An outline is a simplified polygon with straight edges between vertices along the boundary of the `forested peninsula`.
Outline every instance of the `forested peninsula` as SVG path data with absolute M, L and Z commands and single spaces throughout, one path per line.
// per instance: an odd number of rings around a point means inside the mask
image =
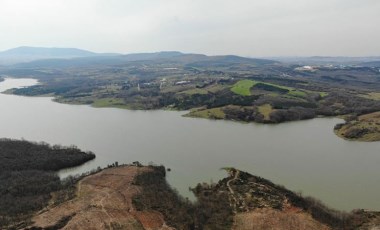
M 0 229 L 14 228 L 14 230 L 23 226 L 13 225 L 26 220 L 36 211 L 41 209 L 47 205 L 52 198 L 52 193 L 55 192 L 55 202 L 59 203 L 72 196 L 72 187 L 75 183 L 72 179 L 61 181 L 57 174 L 57 170 L 80 165 L 95 158 L 95 154 L 91 152 L 84 152 L 74 146 L 66 147 L 56 145 L 52 146 L 46 143 L 35 143 L 24 140 L 0 139 Z

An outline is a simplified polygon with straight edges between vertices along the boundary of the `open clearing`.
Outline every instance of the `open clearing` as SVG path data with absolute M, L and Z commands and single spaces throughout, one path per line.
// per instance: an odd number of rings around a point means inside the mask
M 152 211 L 136 211 L 132 203 L 132 198 L 140 192 L 140 187 L 133 184 L 134 178 L 141 173 L 147 172 L 152 169 L 148 167 L 122 166 L 124 167 L 109 168 L 90 176 L 86 177 L 79 182 L 77 186 L 77 196 L 73 199 L 54 207 L 49 207 L 42 211 L 32 219 L 33 223 L 32 227 L 40 228 L 79 229 L 172 229 L 166 226 L 162 213 Z
M 248 80 L 241 80 L 234 84 L 232 88 L 231 87 L 231 91 L 237 94 L 244 96 L 250 96 L 251 94 L 250 89 L 257 83 L 256 81 Z
M 298 97 L 302 98 L 307 96 L 306 92 L 290 87 L 275 84 L 258 81 L 250 80 L 241 80 L 237 82 L 236 82 L 231 89 L 231 91 L 237 94 L 244 96 L 248 96 L 252 95 L 251 92 L 252 87 L 256 86 L 263 89 L 267 91 L 280 92 L 281 92 L 290 96 L 294 97 Z
M 264 120 L 268 120 L 270 119 L 270 115 L 273 110 L 272 106 L 268 104 L 263 104 L 265 105 L 262 105 L 258 107 L 258 111 L 264 116 Z

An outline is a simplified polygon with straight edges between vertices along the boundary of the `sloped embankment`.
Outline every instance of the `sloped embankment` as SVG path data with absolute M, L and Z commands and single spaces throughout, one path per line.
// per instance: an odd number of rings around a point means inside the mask
M 41 229 L 172 229 L 166 226 L 163 215 L 156 211 L 137 211 L 132 203 L 132 198 L 141 192 L 142 188 L 132 183 L 137 175 L 156 170 L 151 167 L 121 166 L 122 167 L 108 168 L 98 173 L 84 178 L 77 184 L 77 196 L 71 200 L 54 207 L 49 207 L 37 215 L 32 220 L 34 223 L 28 228 Z
M 206 184 L 200 184 L 193 189 L 203 210 L 207 213 L 209 213 L 208 220 L 205 224 L 211 227 L 215 227 L 218 222 L 222 222 L 230 228 L 238 230 L 251 229 L 371 229 L 375 227 L 379 227 L 380 213 L 360 210 L 349 213 L 342 212 L 330 209 L 314 198 L 307 197 L 303 197 L 281 186 L 274 184 L 270 181 L 233 168 L 225 168 L 229 173 L 229 177 L 225 178 L 217 183 L 212 185 Z

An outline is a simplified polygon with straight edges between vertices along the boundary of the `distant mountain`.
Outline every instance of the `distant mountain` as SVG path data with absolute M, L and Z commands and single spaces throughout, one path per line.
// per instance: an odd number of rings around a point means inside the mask
M 303 57 L 299 57 L 295 56 L 293 57 L 270 57 L 270 59 L 275 60 L 286 63 L 302 65 L 325 65 L 329 64 L 338 65 L 360 65 L 360 63 L 365 62 L 380 61 L 380 57 L 372 56 L 374 57 L 352 57 L 336 56 L 338 57 L 330 56 L 319 56 Z
M 220 56 L 207 56 L 204 58 L 200 60 L 188 64 L 189 66 L 196 67 L 227 67 L 235 65 L 240 65 L 244 64 L 257 65 L 257 66 L 262 65 L 274 64 L 278 62 L 276 61 L 265 59 L 249 58 L 232 55 L 222 55 Z
M 0 52 L 0 64 L 12 64 L 24 62 L 28 62 L 41 59 L 66 59 L 84 57 L 104 56 L 119 55 L 117 54 L 101 54 L 79 49 L 73 48 L 53 48 L 33 47 L 24 46 L 15 48 Z
M 47 59 L 39 60 L 23 63 L 19 63 L 12 66 L 19 68 L 56 68 L 79 67 L 98 65 L 121 65 L 132 62 L 137 62 L 141 63 L 145 62 L 166 64 L 164 63 L 175 63 L 192 67 L 227 67 L 241 64 L 260 65 L 273 64 L 278 62 L 276 61 L 241 57 L 232 55 L 210 56 L 199 54 L 187 54 L 175 51 L 162 51 L 164 52 L 148 53 L 138 53 L 122 55 L 106 56 L 93 55 L 91 56 L 67 59 L 64 60 L 55 58 L 53 59 Z
M 379 61 L 375 61 L 367 62 L 360 63 L 361 66 L 370 67 L 380 67 L 380 59 Z
M 96 55 L 96 53 L 84 50 L 73 48 L 50 48 L 32 47 L 22 46 L 24 47 L 20 47 L 0 52 L 0 56 L 27 56 L 48 57 L 79 57 L 92 56 Z
M 180 52 L 176 51 L 161 51 L 163 52 L 147 53 L 137 53 L 127 54 L 123 56 L 123 59 L 129 61 L 151 60 L 162 59 L 173 58 L 183 56 L 184 54 Z

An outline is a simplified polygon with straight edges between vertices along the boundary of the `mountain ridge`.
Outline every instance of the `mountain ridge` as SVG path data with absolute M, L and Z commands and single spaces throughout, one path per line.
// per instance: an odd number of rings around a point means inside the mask
M 44 59 L 67 59 L 85 57 L 106 56 L 110 56 L 119 55 L 121 54 L 105 53 L 97 53 L 90 51 L 82 49 L 74 48 L 68 48 L 46 47 L 39 47 L 23 46 L 18 47 L 6 50 L 0 52 L 0 64 L 5 65 L 10 65 L 19 63 L 28 62 Z
M 146 53 L 116 54 L 100 54 L 74 48 L 42 48 L 42 51 L 37 48 L 33 48 L 25 47 L 27 48 L 22 48 L 10 50 L 4 52 L 0 52 L 0 65 L 5 56 L 5 58 L 17 58 L 21 57 L 21 59 L 13 63 L 8 63 L 8 66 L 20 68 L 51 68 L 80 67 L 95 65 L 122 65 L 128 62 L 134 62 L 141 61 L 163 63 L 179 63 L 185 65 L 197 67 L 227 65 L 248 64 L 261 65 L 278 63 L 275 61 L 266 59 L 250 58 L 233 55 L 225 55 L 209 56 L 204 54 L 184 53 L 177 51 L 165 51 Z M 56 55 L 30 55 L 37 49 L 39 54 L 52 52 L 53 54 L 58 52 L 62 54 L 62 52 L 67 55 L 62 56 Z M 21 51 L 22 55 L 15 55 L 12 53 L 21 53 L 17 51 Z

